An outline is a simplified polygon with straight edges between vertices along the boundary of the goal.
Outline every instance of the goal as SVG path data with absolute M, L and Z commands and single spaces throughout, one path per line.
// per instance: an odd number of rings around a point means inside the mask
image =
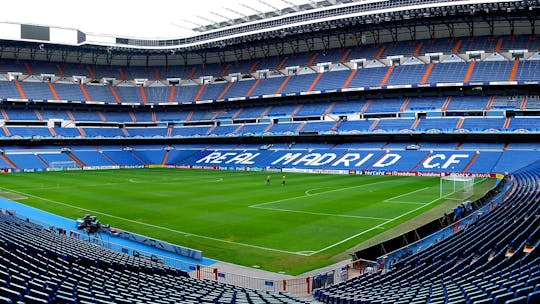
M 471 197 L 474 193 L 475 177 L 468 177 L 451 175 L 449 176 L 441 176 L 440 181 L 440 198 L 452 199 L 459 200 L 463 200 Z
M 76 168 L 80 168 L 80 166 L 74 161 L 54 161 L 50 163 L 50 168 L 53 170 L 67 170 Z

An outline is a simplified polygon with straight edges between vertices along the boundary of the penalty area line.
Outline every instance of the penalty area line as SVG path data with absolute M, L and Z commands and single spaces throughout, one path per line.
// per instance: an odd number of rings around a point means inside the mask
M 393 202 L 395 200 L 402 197 L 406 196 L 423 191 L 432 188 L 430 187 L 424 187 L 426 188 L 419 189 L 412 191 L 399 195 L 386 199 L 382 202 L 389 203 L 414 204 L 421 205 L 425 205 L 425 203 L 418 202 L 398 201 Z
M 298 255 L 303 256 L 309 256 L 312 254 L 307 254 L 303 251 L 295 252 L 267 247 L 255 245 L 239 242 L 235 242 L 216 238 L 173 229 L 161 226 L 138 221 L 102 212 L 69 204 L 45 198 L 31 194 L 15 190 L 11 190 L 6 188 L 0 187 L 3 190 L 38 199 L 55 204 L 77 209 L 113 218 L 133 223 L 158 229 L 183 235 L 187 237 L 193 236 L 199 238 L 230 244 L 253 248 L 269 251 Z
M 446 198 L 454 193 L 450 193 L 442 197 L 437 198 L 416 208 L 412 210 L 402 214 L 394 218 L 384 222 L 369 229 L 358 233 L 338 242 L 313 252 L 310 256 L 327 250 L 344 243 L 355 238 L 373 230 L 378 229 L 382 227 L 387 224 L 416 211 L 443 199 L 448 199 Z M 475 185 L 479 183 L 485 179 L 481 179 L 473 184 Z
M 252 205 L 251 205 L 247 207 L 254 208 L 259 208 L 262 206 L 264 206 L 286 201 L 295 200 L 300 198 L 304 198 L 308 197 L 317 196 L 330 193 L 342 191 L 369 186 L 386 183 L 393 182 L 391 181 L 380 181 L 378 182 L 377 182 L 365 184 L 354 186 L 341 188 L 325 191 L 320 192 L 311 194 L 310 191 L 320 189 L 325 189 L 323 188 L 315 188 L 306 190 L 304 195 L 276 200 Z
M 438 199 L 433 200 L 414 209 L 388 220 L 382 223 L 360 232 L 345 239 L 316 251 L 309 255 L 314 255 L 332 248 L 344 243 L 357 237 L 374 230 L 382 227 L 387 224 L 392 222 L 407 215 L 417 211 L 423 208 L 440 200 L 440 198 L 436 198 Z
M 305 214 L 327 216 L 348 218 L 367 219 L 387 221 L 391 219 L 387 218 L 354 215 L 340 214 L 326 213 L 306 211 L 296 210 L 282 208 L 262 207 L 264 206 L 282 202 L 291 201 L 299 199 L 321 195 L 336 192 L 376 185 L 391 182 L 389 181 L 380 181 L 371 183 L 348 187 L 339 188 L 320 192 L 311 194 L 310 191 L 321 189 L 325 188 L 315 188 L 306 190 L 304 195 L 286 198 L 252 205 L 248 206 L 248 208 L 253 208 L 258 209 L 275 211 L 296 213 Z
M 326 216 L 337 217 L 352 218 L 363 219 L 384 220 L 390 220 L 387 218 L 374 217 L 364 216 L 350 215 L 342 214 L 322 213 L 318 212 L 314 212 L 295 210 L 277 208 L 265 207 L 255 207 L 249 206 L 252 208 L 258 209 L 275 211 L 288 212 L 305 214 L 316 215 Z

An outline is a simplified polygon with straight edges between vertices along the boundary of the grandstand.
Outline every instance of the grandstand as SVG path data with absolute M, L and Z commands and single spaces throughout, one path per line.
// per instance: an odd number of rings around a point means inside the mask
M 350 253 L 356 260 L 340 269 L 345 275 L 323 273 L 300 278 L 297 288 L 264 280 L 266 287 L 223 284 L 216 267 L 214 279 L 204 280 L 199 276 L 141 257 L 135 257 L 70 238 L 21 219 L 6 210 L 0 216 L 0 303 L 317 303 L 540 303 L 538 246 L 540 241 L 538 204 L 540 112 L 540 40 L 537 35 L 540 1 L 458 1 L 416 0 L 378 1 L 324 0 L 305 3 L 225 22 L 201 25 L 188 37 L 164 40 L 101 36 L 72 29 L 0 22 L 0 168 L 1 172 L 23 172 L 163 167 L 223 170 L 409 176 L 498 177 L 497 187 L 469 207 L 461 206 L 437 221 L 400 234 L 380 245 Z M 59 31 L 70 32 L 68 40 L 55 40 Z

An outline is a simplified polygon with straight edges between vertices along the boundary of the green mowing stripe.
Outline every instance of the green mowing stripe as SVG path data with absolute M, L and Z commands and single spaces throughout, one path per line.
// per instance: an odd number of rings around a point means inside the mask
M 208 257 L 249 266 L 256 264 L 264 269 L 297 273 L 332 263 L 331 257 L 382 231 L 397 225 L 438 204 L 439 178 L 297 174 L 287 174 L 287 185 L 281 186 L 281 173 L 189 170 L 173 169 L 131 169 L 127 170 L 20 173 L 0 176 L 0 183 L 4 191 L 26 197 L 23 203 L 71 218 L 76 218 L 88 213 L 98 215 L 102 223 L 155 238 L 201 250 Z M 265 185 L 267 175 L 271 176 L 271 185 Z
M 325 251 L 341 244 L 358 237 L 373 230 L 399 219 L 407 215 L 426 207 L 426 205 L 429 205 L 439 200 L 440 199 L 436 199 L 431 202 L 427 204 L 425 204 L 417 208 L 402 214 L 392 219 L 390 219 L 382 223 L 367 230 L 360 232 L 332 245 L 325 247 L 319 250 L 314 252 L 314 254 L 320 252 Z
M 327 213 L 315 212 L 303 211 L 287 209 L 274 208 L 260 207 L 256 207 L 250 206 L 251 208 L 255 208 L 269 210 L 287 212 L 298 213 L 314 215 L 328 216 L 335 217 L 354 218 L 361 219 L 365 219 L 386 220 L 390 220 L 387 218 L 372 217 L 364 216 L 360 216 L 341 214 L 335 214 Z
M 292 252 L 276 249 L 263 247 L 235 242 L 228 241 L 201 235 L 198 235 L 182 231 L 170 229 L 170 228 L 155 225 L 129 219 L 94 210 L 82 208 L 76 206 L 61 202 L 56 201 L 49 199 L 26 193 L 14 190 L 10 190 L 13 192 L 31 197 L 51 203 L 61 205 L 70 208 L 75 208 L 101 215 L 126 221 L 159 229 L 165 230 L 170 232 L 182 234 L 186 236 L 194 236 L 220 242 L 233 243 L 239 245 L 265 250 L 274 251 L 293 254 L 296 254 L 305 255 L 301 253 Z M 0 187 L 0 189 L 6 189 L 1 187 Z

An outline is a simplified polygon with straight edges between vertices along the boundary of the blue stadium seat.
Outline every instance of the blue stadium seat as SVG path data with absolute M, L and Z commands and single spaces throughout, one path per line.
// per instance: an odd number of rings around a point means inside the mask
M 20 301 L 24 300 L 23 299 L 22 295 L 18 292 L 7 288 L 5 287 L 0 287 L 0 296 L 10 299 L 13 303 Z
M 527 298 L 527 304 L 529 304 L 540 303 L 540 290 L 538 290 L 531 293 L 529 294 Z
M 3 304 L 13 304 L 13 301 L 9 298 L 1 296 L 0 297 L 0 303 Z

